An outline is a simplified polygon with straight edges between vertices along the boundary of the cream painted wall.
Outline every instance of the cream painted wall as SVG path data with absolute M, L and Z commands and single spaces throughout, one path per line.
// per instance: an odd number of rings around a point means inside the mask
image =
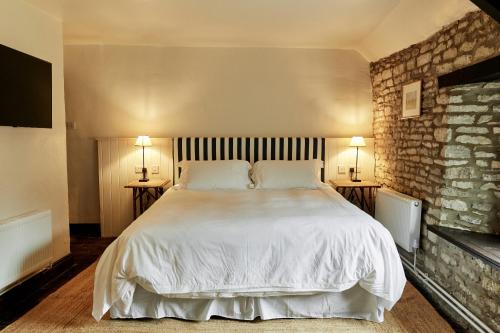
M 75 122 L 76 129 L 68 131 L 68 154 L 70 217 L 72 223 L 98 222 L 99 216 L 98 182 L 96 137 L 132 137 L 142 134 L 158 137 L 189 136 L 303 136 L 348 137 L 354 135 L 372 136 L 371 88 L 368 63 L 356 51 L 334 50 L 239 48 L 173 48 L 163 47 L 66 45 L 65 51 L 66 112 L 68 121 Z
M 48 61 L 52 63 L 53 99 L 53 129 L 47 129 L 0 127 L 0 154 L 1 158 L 0 169 L 0 221 L 38 209 L 44 210 L 51 209 L 53 219 L 53 249 L 54 259 L 58 259 L 69 253 L 68 204 L 65 116 L 63 66 L 62 24 L 56 20 L 22 1 L 9 1 L 1 0 L 0 5 L 0 43 L 10 47 Z

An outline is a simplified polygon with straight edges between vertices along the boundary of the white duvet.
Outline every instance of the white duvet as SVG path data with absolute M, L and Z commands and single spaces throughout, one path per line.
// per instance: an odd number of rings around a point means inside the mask
M 167 297 L 188 298 L 289 295 L 344 291 L 358 284 L 367 291 L 377 296 L 384 307 L 389 310 L 401 296 L 406 281 L 401 262 L 391 235 L 382 225 L 348 202 L 331 188 L 326 187 L 316 190 L 267 190 L 215 191 L 169 190 L 160 199 L 132 224 L 106 249 L 97 266 L 94 289 L 93 317 L 98 320 L 117 302 L 125 309 L 131 306 L 135 289 L 139 285 L 147 291 Z

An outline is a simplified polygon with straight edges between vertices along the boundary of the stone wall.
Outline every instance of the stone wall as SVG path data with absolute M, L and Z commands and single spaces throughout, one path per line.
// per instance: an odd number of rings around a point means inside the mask
M 423 200 L 423 220 L 421 248 L 418 257 L 419 266 L 489 325 L 499 331 L 500 274 L 490 266 L 485 265 L 427 230 L 426 224 L 436 224 L 479 232 L 500 233 L 498 211 L 499 193 L 499 120 L 500 82 L 465 85 L 447 89 L 439 89 L 437 82 L 438 76 L 500 54 L 500 25 L 480 11 L 468 14 L 462 19 L 444 28 L 426 40 L 371 64 L 370 68 L 373 88 L 374 126 L 376 168 L 375 177 L 383 185 Z M 401 119 L 402 101 L 402 85 L 416 80 L 422 80 L 422 112 L 419 118 Z
M 433 162 L 444 166 L 443 183 L 440 189 L 441 207 L 439 213 L 431 212 L 438 221 L 440 225 L 454 227 L 479 232 L 500 234 L 500 175 L 500 164 L 498 151 L 500 146 L 500 82 L 494 82 L 464 85 L 455 87 L 449 90 L 448 105 L 444 116 L 441 120 L 442 125 L 434 130 L 435 140 L 443 144 L 439 158 Z

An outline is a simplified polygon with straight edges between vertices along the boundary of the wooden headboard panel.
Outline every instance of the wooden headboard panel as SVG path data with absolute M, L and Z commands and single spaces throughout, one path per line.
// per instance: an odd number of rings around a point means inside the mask
M 180 162 L 187 160 L 231 160 L 235 159 L 248 161 L 252 164 L 257 161 L 262 160 L 302 160 L 319 159 L 325 162 L 325 138 L 319 137 L 209 137 L 180 137 L 174 139 L 174 182 L 177 183 L 180 175 Z M 321 170 L 321 180 L 324 181 L 325 173 L 323 167 Z

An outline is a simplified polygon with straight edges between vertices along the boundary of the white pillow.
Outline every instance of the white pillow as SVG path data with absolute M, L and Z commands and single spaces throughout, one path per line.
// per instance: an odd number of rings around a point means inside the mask
M 248 161 L 234 160 L 221 160 L 219 161 L 183 161 L 181 165 L 181 175 L 179 183 L 182 188 L 191 189 L 248 189 L 251 182 L 249 175 L 250 165 Z
M 278 189 L 301 188 L 315 189 L 322 185 L 320 178 L 321 165 L 321 161 L 317 160 L 285 161 L 271 160 L 263 160 L 255 163 L 251 173 L 252 179 L 255 184 L 255 188 L 260 189 Z

